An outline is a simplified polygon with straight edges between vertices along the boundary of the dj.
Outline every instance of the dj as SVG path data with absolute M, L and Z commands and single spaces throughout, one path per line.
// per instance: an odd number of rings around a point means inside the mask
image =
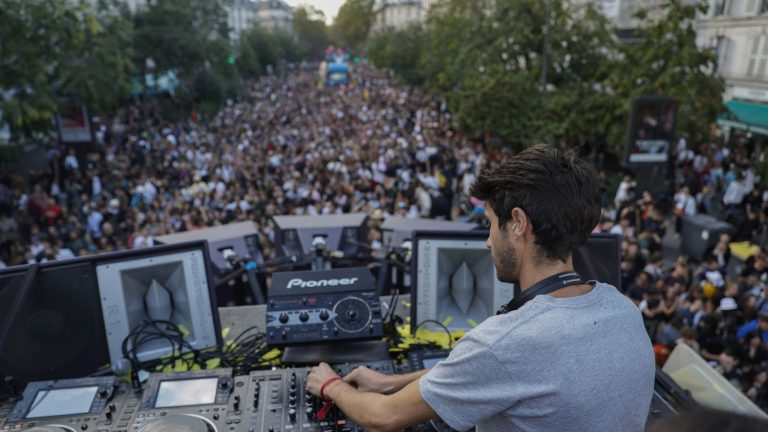
M 593 167 L 573 155 L 545 145 L 535 145 L 480 176 L 471 193 L 485 202 L 490 232 L 488 242 L 500 281 L 518 283 L 523 293 L 459 340 L 450 356 L 430 370 L 389 377 L 361 367 L 340 380 L 324 362 L 312 369 L 308 382 L 310 392 L 330 399 L 353 421 L 372 431 L 395 431 L 439 416 L 454 429 L 466 430 L 476 425 L 478 431 L 643 431 L 652 397 L 655 369 L 651 344 L 638 308 L 612 286 L 599 282 L 585 282 L 573 270 L 572 251 L 582 245 L 598 222 L 600 211 L 598 185 Z

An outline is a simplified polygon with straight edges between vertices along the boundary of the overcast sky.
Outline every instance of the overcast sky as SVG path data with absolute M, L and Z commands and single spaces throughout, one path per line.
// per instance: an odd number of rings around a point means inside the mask
M 327 23 L 330 24 L 336 15 L 338 10 L 345 0 L 285 0 L 289 5 L 295 7 L 299 5 L 304 4 L 311 5 L 321 10 L 325 13 Z

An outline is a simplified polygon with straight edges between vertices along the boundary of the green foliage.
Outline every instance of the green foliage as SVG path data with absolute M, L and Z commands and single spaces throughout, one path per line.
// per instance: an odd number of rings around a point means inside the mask
M 0 88 L 7 92 L 4 100 L 0 97 L 0 107 L 4 114 L 4 121 L 8 121 L 16 132 L 28 134 L 35 130 L 46 130 L 58 108 L 57 97 L 70 97 L 89 106 L 94 113 L 115 108 L 130 94 L 132 67 L 130 42 L 132 37 L 132 24 L 120 15 L 117 2 L 102 0 L 95 3 L 83 0 L 76 3 L 56 0 L 3 0 L 0 4 L 0 14 L 3 18 L 0 27 Z
M 420 68 L 420 64 L 425 47 L 425 33 L 422 27 L 417 25 L 412 25 L 403 30 L 384 32 L 373 35 L 368 39 L 367 48 L 368 56 L 372 62 L 380 67 L 391 69 L 404 81 L 413 85 L 420 85 L 425 81 Z
M 627 101 L 622 107 L 623 118 L 627 119 L 630 99 L 637 96 L 658 94 L 676 97 L 680 102 L 677 125 L 678 131 L 686 133 L 694 143 L 709 138 L 709 127 L 724 110 L 722 95 L 724 88 L 723 80 L 714 73 L 716 58 L 714 50 L 699 48 L 696 44 L 694 22 L 696 11 L 706 12 L 707 3 L 691 4 L 677 0 L 667 0 L 658 19 L 637 31 L 638 43 L 622 46 L 620 52 L 623 59 L 614 73 L 614 86 L 618 95 Z M 642 11 L 639 16 L 651 16 Z
M 422 85 L 431 92 L 445 96 L 456 119 L 464 129 L 479 134 L 492 131 L 510 145 L 522 147 L 541 141 L 554 141 L 573 147 L 589 144 L 615 151 L 623 148 L 631 99 L 637 96 L 659 94 L 673 96 L 681 100 L 678 129 L 696 140 L 705 139 L 710 125 L 722 110 L 723 80 L 713 74 L 714 58 L 712 51 L 696 47 L 693 25 L 696 10 L 705 6 L 684 6 L 681 0 L 667 0 L 657 20 L 649 22 L 637 31 L 638 43 L 618 43 L 607 20 L 590 7 L 571 8 L 570 3 L 560 0 L 444 0 L 432 8 L 425 27 L 372 35 L 367 46 L 370 58 L 377 65 L 393 69 L 404 81 Z
M 228 38 L 227 16 L 220 0 L 148 0 L 145 8 L 139 9 L 134 17 L 135 35 L 136 64 L 143 65 L 146 58 L 154 59 L 158 71 L 175 70 L 183 80 L 204 68 L 206 61 L 210 61 Z
M 333 32 L 341 45 L 353 51 L 357 51 L 364 46 L 374 19 L 373 0 L 347 0 L 340 8 L 333 24 Z
M 474 132 L 494 132 L 511 145 L 521 147 L 540 141 L 553 139 L 573 147 L 589 142 L 604 144 L 610 133 L 611 119 L 615 119 L 616 104 L 607 92 L 612 62 L 607 54 L 613 48 L 613 41 L 604 18 L 589 8 L 575 17 L 564 2 L 554 0 L 549 11 L 545 2 L 530 0 L 450 0 L 438 5 L 428 19 L 427 47 L 423 51 L 423 75 L 428 77 L 427 85 L 434 92 L 445 94 L 460 124 Z M 546 68 L 546 82 L 542 81 L 542 68 Z M 545 31 L 548 21 L 550 31 Z
M 298 49 L 301 57 L 316 60 L 323 58 L 324 51 L 330 42 L 323 12 L 316 8 L 306 5 L 297 7 L 294 12 L 293 27 L 298 43 Z
M 238 67 L 244 78 L 252 79 L 266 72 L 269 68 L 276 69 L 282 61 L 297 61 L 300 57 L 300 48 L 290 34 L 280 30 L 273 30 L 269 31 L 259 28 L 254 28 L 241 35 L 238 58 L 242 60 Z

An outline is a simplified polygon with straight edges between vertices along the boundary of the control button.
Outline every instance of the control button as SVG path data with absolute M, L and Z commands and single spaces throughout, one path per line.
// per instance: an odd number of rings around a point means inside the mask
M 167 414 L 167 412 L 163 411 L 161 413 L 160 411 L 160 416 L 166 416 Z
M 226 419 L 225 423 L 228 424 L 228 425 L 233 423 L 233 419 L 231 418 L 227 418 L 229 419 Z
M 295 409 L 291 408 L 288 412 L 291 423 L 296 421 L 296 416 L 297 412 Z
M 88 429 L 88 425 L 87 423 L 83 423 L 80 428 L 80 429 L 84 431 Z
M 118 428 L 124 428 L 128 426 L 128 423 L 126 422 L 122 422 L 117 425 Z
M 309 319 L 309 315 L 306 311 L 302 311 L 299 316 L 300 321 L 303 322 L 307 322 Z
M 309 418 L 311 417 L 313 412 L 313 408 L 309 407 L 305 409 L 305 411 L 307 418 Z
M 214 421 L 215 420 L 219 420 L 219 415 L 218 413 L 214 413 L 212 417 Z
M 228 389 L 230 387 L 230 383 L 228 379 L 222 379 L 220 383 L 219 382 L 219 387 L 224 390 L 224 389 Z
M 235 418 L 234 421 L 235 424 L 239 424 L 241 423 L 241 419 L 237 418 Z
M 329 314 L 326 310 L 322 310 L 319 315 L 319 318 L 323 321 L 325 321 L 329 319 Z
M 279 315 L 279 319 L 280 323 L 285 324 L 289 321 L 289 317 L 287 313 L 284 312 Z

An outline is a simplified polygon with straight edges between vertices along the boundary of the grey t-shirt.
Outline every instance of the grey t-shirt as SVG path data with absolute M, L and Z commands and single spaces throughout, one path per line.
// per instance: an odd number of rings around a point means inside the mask
M 611 285 L 599 283 L 585 295 L 563 298 L 539 295 L 516 311 L 491 317 L 460 339 L 449 357 L 438 364 L 420 379 L 420 394 L 445 422 L 455 429 L 463 431 L 477 424 L 478 432 L 507 431 L 644 431 L 652 396 L 655 373 L 653 350 L 638 308 Z

